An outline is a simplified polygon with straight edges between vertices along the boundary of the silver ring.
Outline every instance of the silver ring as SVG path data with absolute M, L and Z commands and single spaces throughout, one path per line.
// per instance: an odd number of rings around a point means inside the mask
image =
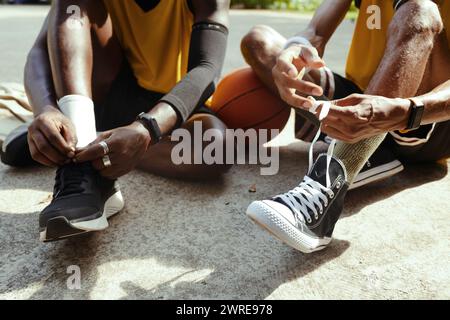
M 105 168 L 111 167 L 112 165 L 111 161 L 108 155 L 105 155 L 102 159 L 103 164 Z
M 103 148 L 104 154 L 105 155 L 109 154 L 110 150 L 108 145 L 105 141 L 101 141 L 100 140 L 99 145 Z

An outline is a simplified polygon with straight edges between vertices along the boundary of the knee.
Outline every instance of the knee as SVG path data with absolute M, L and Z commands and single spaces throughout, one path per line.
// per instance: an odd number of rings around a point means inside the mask
M 437 35 L 442 32 L 444 27 L 442 17 L 441 17 L 438 5 L 431 1 L 409 1 L 399 8 L 398 16 L 393 27 L 394 28 L 393 32 L 397 32 L 401 35 L 408 38 L 414 37 L 420 35 L 424 40 L 428 40 L 432 43 Z
M 241 51 L 247 63 L 251 63 L 254 59 L 253 59 L 257 54 L 259 52 L 263 49 L 268 45 L 267 39 L 271 28 L 263 25 L 259 25 L 254 27 L 242 38 L 241 43 Z

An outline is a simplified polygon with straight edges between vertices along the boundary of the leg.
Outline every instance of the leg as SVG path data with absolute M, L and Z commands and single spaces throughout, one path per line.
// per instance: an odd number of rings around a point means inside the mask
M 108 90 L 110 85 L 118 74 L 122 59 L 122 51 L 114 35 L 111 21 L 102 1 L 76 1 L 81 13 L 81 22 L 80 27 L 74 28 L 66 20 L 66 9 L 74 3 L 70 1 L 58 1 L 54 3 L 53 14 L 49 16 L 47 36 L 48 49 L 53 78 L 53 82 L 57 98 L 70 94 L 77 94 L 86 96 L 98 101 L 102 99 Z
M 77 28 L 67 20 L 67 10 L 72 3 L 68 1 L 54 1 L 52 7 L 52 13 L 49 17 L 47 37 L 49 62 L 51 67 L 52 81 L 56 94 L 55 99 L 71 95 L 79 95 L 64 100 L 70 104 L 70 108 L 59 99 L 58 104 L 59 108 L 72 121 L 78 140 L 78 146 L 81 147 L 80 140 L 83 135 L 83 143 L 87 144 L 96 138 L 95 118 L 92 98 L 101 99 L 101 93 L 107 90 L 109 77 L 114 78 L 115 69 L 121 64 L 113 60 L 121 57 L 119 46 L 115 47 L 116 51 L 111 47 L 112 29 L 107 13 L 103 6 L 103 2 L 93 1 L 79 1 L 75 2 L 80 11 L 80 22 Z M 94 169 L 90 163 L 68 163 L 58 168 L 52 202 L 42 211 L 39 217 L 40 235 L 42 241 L 53 241 L 83 233 L 102 230 L 108 227 L 108 218 L 122 209 L 124 204 L 122 196 L 115 181 L 104 178 Z M 102 72 L 104 77 L 102 81 L 97 82 Z M 84 136 L 84 132 L 90 133 Z
M 155 174 L 167 177 L 198 180 L 209 179 L 216 179 L 228 170 L 231 166 L 216 164 L 211 165 L 203 164 L 187 164 L 175 165 L 171 158 L 172 149 L 178 142 L 171 141 L 170 137 L 166 137 L 161 142 L 154 146 L 149 148 L 140 165 L 139 169 Z M 216 117 L 212 115 L 203 113 L 198 113 L 189 118 L 187 122 L 183 124 L 181 128 L 186 129 L 191 133 L 192 138 L 194 135 L 194 122 L 201 120 L 203 131 L 210 129 L 219 129 L 224 138 L 222 143 L 225 147 L 225 134 L 226 127 L 224 123 Z M 204 143 L 203 148 L 207 145 Z

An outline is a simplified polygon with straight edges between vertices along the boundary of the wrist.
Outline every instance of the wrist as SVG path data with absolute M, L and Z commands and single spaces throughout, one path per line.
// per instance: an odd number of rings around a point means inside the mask
M 410 108 L 411 104 L 410 100 L 401 98 L 395 98 L 397 99 L 393 99 L 393 102 L 396 107 L 396 108 L 398 115 L 398 119 L 399 119 L 396 123 L 394 129 L 393 127 L 393 131 L 398 130 L 406 130 L 408 124 L 410 113 Z
M 284 46 L 284 49 L 288 49 L 290 47 L 294 45 L 301 45 L 311 47 L 312 45 L 310 41 L 306 38 L 302 36 L 295 36 L 288 39 Z
M 52 105 L 45 105 L 45 106 L 34 112 L 35 117 L 36 117 L 42 114 L 50 112 L 57 112 L 61 113 L 61 111 L 56 106 Z
M 141 121 L 137 120 L 130 125 L 137 133 L 143 137 L 143 139 L 147 141 L 147 146 L 150 145 L 152 139 L 150 133 L 143 123 Z

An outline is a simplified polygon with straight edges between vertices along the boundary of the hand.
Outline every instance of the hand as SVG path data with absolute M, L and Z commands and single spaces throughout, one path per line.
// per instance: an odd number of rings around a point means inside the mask
M 60 166 L 70 161 L 70 158 L 75 157 L 75 147 L 77 142 L 75 129 L 71 121 L 57 109 L 53 107 L 49 107 L 46 111 L 37 116 L 31 124 L 28 130 L 28 142 L 32 158 L 36 161 L 44 165 L 54 167 Z
M 79 150 L 75 158 L 75 162 L 85 162 L 90 161 L 95 169 L 100 171 L 101 175 L 108 178 L 113 179 L 117 178 L 126 174 L 133 170 L 137 165 L 147 150 L 151 139 L 148 130 L 139 122 L 135 122 L 128 126 L 115 129 L 103 133 L 93 142 L 85 148 Z M 104 140 L 108 146 L 110 151 L 108 155 L 111 161 L 111 166 L 106 168 L 103 163 L 104 151 L 99 142 Z
M 311 82 L 305 81 L 301 79 L 301 75 L 305 68 L 319 69 L 325 66 L 324 61 L 320 58 L 316 49 L 312 47 L 301 45 L 293 45 L 281 52 L 277 60 L 276 64 L 272 70 L 272 74 L 280 95 L 283 100 L 291 106 L 308 110 L 313 106 L 310 100 L 297 94 L 297 91 L 306 96 L 319 96 L 323 95 L 323 89 L 319 86 Z
M 322 122 L 322 131 L 331 137 L 345 142 L 354 143 L 366 138 L 392 131 L 405 129 L 407 125 L 410 105 L 410 101 L 406 99 L 392 99 L 379 96 L 374 96 L 359 94 L 354 94 L 342 99 L 334 101 L 328 115 Z

